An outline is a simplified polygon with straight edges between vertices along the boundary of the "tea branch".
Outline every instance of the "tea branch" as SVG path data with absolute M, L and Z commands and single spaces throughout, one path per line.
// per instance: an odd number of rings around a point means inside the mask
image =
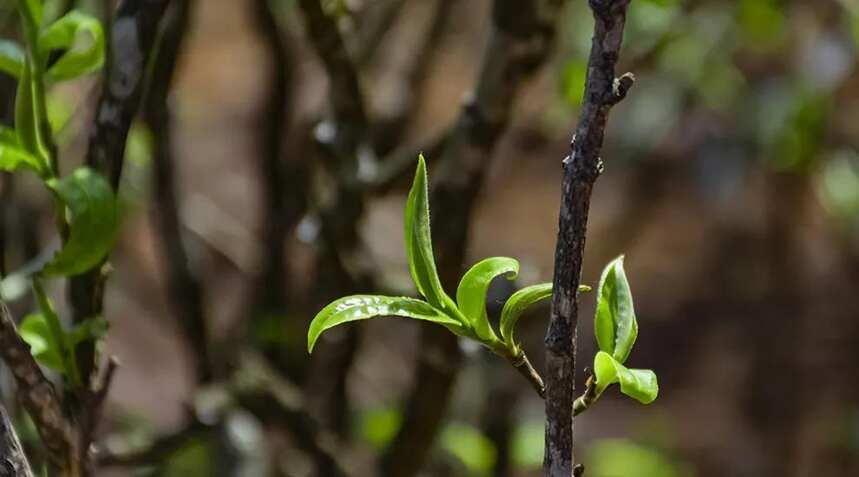
M 0 456 L 2 456 L 2 460 L 0 460 L 0 477 L 33 477 L 32 471 L 14 428 L 4 407 L 0 403 Z
M 60 397 L 31 354 L 29 347 L 19 335 L 13 319 L 4 302 L 0 301 L 0 355 L 9 369 L 17 385 L 16 397 L 32 419 L 48 453 L 49 460 L 59 468 L 69 469 L 78 457 L 78 442 L 71 424 L 64 415 Z
M 576 332 L 578 321 L 578 300 L 577 291 L 580 281 L 590 199 L 593 186 L 601 171 L 600 156 L 608 115 L 611 107 L 623 98 L 633 83 L 632 74 L 615 78 L 615 66 L 619 57 L 626 15 L 630 0 L 589 0 L 595 23 L 583 103 L 570 154 L 563 162 L 562 196 L 559 219 L 559 228 L 555 259 L 555 272 L 551 315 L 546 337 L 546 439 L 544 470 L 546 477 L 569 477 L 574 472 L 573 429 L 575 374 Z

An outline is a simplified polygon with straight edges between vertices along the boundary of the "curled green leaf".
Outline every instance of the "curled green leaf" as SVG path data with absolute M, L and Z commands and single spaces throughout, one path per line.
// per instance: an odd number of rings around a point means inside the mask
M 452 301 L 443 289 L 438 275 L 433 254 L 431 238 L 429 208 L 427 171 L 424 157 L 420 154 L 414 180 L 407 200 L 405 212 L 405 237 L 406 249 L 410 272 L 413 280 L 420 294 L 425 297 L 430 304 L 437 308 L 447 310 L 451 307 Z
M 648 404 L 654 401 L 658 395 L 658 384 L 656 376 L 652 370 L 628 369 L 606 352 L 600 351 L 594 358 L 594 373 L 596 377 L 597 395 L 601 394 L 610 384 L 620 383 L 621 392 L 644 404 Z
M 72 11 L 50 25 L 40 33 L 38 41 L 39 57 L 45 62 L 53 50 L 64 50 L 62 56 L 45 72 L 47 81 L 59 81 L 71 79 L 96 71 L 102 66 L 104 59 L 105 42 L 103 29 L 99 21 L 95 18 L 77 11 Z
M 594 328 L 599 349 L 611 355 L 620 363 L 624 363 L 628 357 L 637 337 L 638 327 L 634 311 L 632 293 L 623 268 L 624 256 L 619 256 L 608 264 L 602 273 L 597 292 L 597 303 Z
M 500 324 L 500 331 L 504 342 L 511 351 L 518 355 L 520 351 L 514 339 L 513 333 L 519 318 L 528 308 L 541 301 L 552 296 L 552 283 L 544 283 L 526 287 L 514 293 L 506 302 L 502 310 Z
M 405 297 L 396 297 L 373 295 L 355 295 L 336 300 L 325 307 L 315 316 L 310 325 L 308 333 L 308 351 L 312 352 L 316 342 L 323 332 L 335 326 L 352 321 L 364 320 L 381 316 L 397 316 L 428 321 L 444 325 L 453 331 L 460 329 L 461 324 L 427 303 L 417 299 Z
M 519 263 L 514 259 L 506 257 L 493 257 L 482 260 L 470 268 L 462 278 L 459 284 L 456 295 L 458 308 L 465 316 L 474 330 L 477 337 L 484 342 L 496 342 L 497 338 L 488 320 L 486 309 L 486 301 L 489 285 L 496 276 L 504 275 L 511 280 L 515 279 L 519 270 Z
M 112 188 L 105 178 L 85 167 L 76 170 L 71 174 L 61 179 L 51 179 L 45 183 L 68 209 L 70 213 L 70 234 L 63 247 L 43 270 L 46 274 L 70 276 L 81 274 L 97 266 L 107 257 L 113 246 L 119 223 L 117 205 Z
M 25 61 L 25 56 L 23 51 L 17 43 L 11 41 L 0 39 L 0 71 L 5 72 L 18 80 L 22 75 Z

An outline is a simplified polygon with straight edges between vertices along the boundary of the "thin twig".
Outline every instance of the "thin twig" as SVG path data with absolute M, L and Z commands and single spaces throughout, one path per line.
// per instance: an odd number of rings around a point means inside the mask
M 22 448 L 16 432 L 3 405 L 0 403 L 0 477 L 32 477 L 33 475 L 29 462 Z
M 545 399 L 545 385 L 540 375 L 533 367 L 526 355 L 524 353 L 518 358 L 510 359 L 510 362 L 513 366 L 522 376 L 526 378 L 540 397 Z
M 573 419 L 575 392 L 575 362 L 578 303 L 577 291 L 580 280 L 589 206 L 593 185 L 601 170 L 600 155 L 609 109 L 626 95 L 633 82 L 631 74 L 615 79 L 615 65 L 619 56 L 626 14 L 630 0 L 589 0 L 595 21 L 594 35 L 589 59 L 584 99 L 570 155 L 562 162 L 564 171 L 557 246 L 555 256 L 555 270 L 551 317 L 546 337 L 546 424 L 544 472 L 547 477 L 568 477 L 574 473 L 573 436 Z

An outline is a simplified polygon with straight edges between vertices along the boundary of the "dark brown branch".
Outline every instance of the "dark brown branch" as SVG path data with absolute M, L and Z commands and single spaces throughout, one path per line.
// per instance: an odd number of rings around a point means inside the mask
M 52 462 L 60 468 L 69 468 L 69 463 L 78 458 L 77 439 L 70 424 L 64 415 L 61 401 L 53 386 L 44 375 L 32 356 L 29 347 L 18 334 L 14 321 L 5 304 L 0 300 L 0 355 L 13 375 L 17 385 L 17 398 L 33 420 Z
M 33 474 L 26 456 L 22 448 L 19 440 L 14 428 L 4 407 L 0 403 L 0 477 L 32 477 Z
M 340 295 L 371 290 L 373 273 L 360 236 L 359 227 L 365 209 L 364 190 L 358 178 L 360 155 L 369 151 L 367 144 L 368 122 L 363 95 L 357 71 L 349 55 L 335 19 L 325 13 L 320 0 L 299 0 L 305 27 L 315 51 L 322 61 L 330 83 L 329 88 L 331 118 L 320 123 L 316 131 L 321 155 L 331 180 L 329 186 L 331 199 L 319 207 L 321 243 L 316 259 L 316 296 L 311 301 L 313 307 L 319 306 Z M 319 387 L 320 378 L 334 383 L 329 392 L 324 392 L 319 405 L 338 432 L 346 434 L 348 414 L 346 392 L 346 381 L 357 347 L 359 330 L 353 327 L 345 330 L 347 346 L 339 346 L 331 352 L 321 354 L 328 375 L 312 375 L 308 387 Z
M 178 315 L 178 323 L 195 359 L 196 376 L 201 383 L 212 379 L 208 342 L 207 321 L 204 306 L 203 287 L 198 273 L 193 269 L 186 248 L 180 219 L 172 136 L 172 116 L 168 102 L 177 63 L 179 59 L 192 10 L 192 0 L 176 0 L 167 14 L 148 82 L 143 107 L 143 118 L 152 135 L 154 144 L 153 159 L 153 182 L 155 215 L 167 267 L 167 284 L 169 298 Z
M 615 65 L 619 56 L 626 14 L 630 0 L 589 0 L 595 21 L 594 35 L 588 63 L 588 72 L 583 103 L 570 154 L 563 162 L 563 176 L 558 238 L 555 256 L 555 268 L 552 310 L 546 338 L 546 435 L 544 465 L 544 474 L 548 477 L 569 477 L 574 473 L 573 436 L 573 414 L 575 394 L 575 362 L 578 301 L 577 291 L 580 281 L 590 198 L 594 183 L 601 171 L 600 155 L 609 109 L 624 97 L 632 82 L 631 74 L 615 79 Z
M 106 55 L 103 86 L 89 143 L 86 161 L 88 165 L 109 178 L 114 190 L 118 189 L 128 131 L 139 105 L 146 64 L 154 43 L 158 24 L 170 0 L 123 0 L 118 7 L 109 30 L 111 34 Z M 100 266 L 84 274 L 71 278 L 69 285 L 69 299 L 75 323 L 101 314 L 103 306 L 103 290 L 105 277 Z M 88 381 L 96 364 L 94 343 L 90 341 L 77 348 L 77 356 L 82 376 Z
M 475 91 L 466 102 L 454 128 L 445 142 L 445 148 L 440 159 L 429 158 L 431 167 L 436 164 L 431 193 L 432 226 L 440 276 L 443 284 L 449 289 L 455 287 L 464 261 L 472 213 L 495 145 L 509 123 L 513 103 L 528 79 L 547 58 L 554 42 L 555 23 L 561 2 L 556 0 L 495 0 L 492 11 L 493 21 L 488 45 L 485 51 Z M 383 458 L 383 474 L 392 477 L 411 477 L 422 467 L 441 423 L 462 356 L 456 338 L 444 329 L 426 327 L 422 330 L 420 354 L 414 384 L 406 410 L 403 425 L 393 443 Z
M 262 38 L 269 59 L 268 94 L 259 124 L 261 149 L 259 153 L 260 169 L 264 208 L 263 225 L 263 240 L 266 252 L 263 269 L 256 287 L 255 314 L 264 314 L 282 309 L 284 305 L 284 293 L 288 286 L 285 270 L 284 246 L 288 236 L 294 229 L 306 208 L 305 184 L 307 178 L 306 161 L 297 158 L 289 161 L 284 160 L 283 136 L 289 128 L 288 104 L 291 98 L 293 86 L 293 73 L 290 66 L 291 55 L 283 38 L 270 0 L 254 0 L 253 5 L 254 18 L 258 32 Z

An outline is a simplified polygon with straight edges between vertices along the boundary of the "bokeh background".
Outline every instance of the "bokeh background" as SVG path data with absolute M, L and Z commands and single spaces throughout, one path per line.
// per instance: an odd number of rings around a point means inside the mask
M 859 30 L 859 4 L 854 0 L 633 0 L 619 69 L 636 73 L 636 86 L 612 112 L 603 155 L 605 166 L 592 200 L 583 282 L 595 285 L 603 264 L 623 252 L 641 331 L 630 364 L 655 370 L 660 380 L 660 398 L 646 408 L 613 392 L 576 420 L 577 454 L 591 477 L 859 476 Z M 361 323 L 359 333 L 332 333 L 310 360 L 303 348 L 306 326 L 319 304 L 340 291 L 319 272 L 330 244 L 320 237 L 327 193 L 338 181 L 325 173 L 317 140 L 326 136 L 330 80 L 311 45 L 295 1 L 270 0 L 284 51 L 272 54 L 254 0 L 197 0 L 171 92 L 173 173 L 182 243 L 203 286 L 200 301 L 213 341 L 226 343 L 242 328 L 287 376 L 303 385 L 307 411 L 323 423 L 335 423 L 354 475 L 373 475 L 372 463 L 395 438 L 414 381 L 422 324 L 393 318 Z M 182 334 L 168 287 L 170 267 L 159 225 L 152 133 L 142 121 L 131 130 L 122 187 L 124 222 L 107 291 L 106 317 L 112 322 L 105 351 L 121 360 L 101 434 L 106 447 L 121 453 L 185 428 L 224 396 L 194 383 L 195 355 Z M 523 266 L 515 285 L 497 283 L 488 305 L 495 314 L 514 287 L 551 280 L 558 212 L 561 169 L 581 100 L 593 22 L 585 0 L 569 0 L 558 18 L 553 54 L 518 94 L 508 127 L 495 148 L 470 220 L 466 265 L 493 254 L 518 258 Z M 491 26 L 490 0 L 345 0 L 329 4 L 358 68 L 378 150 L 426 152 L 432 174 L 436 138 L 453 125 L 474 85 Z M 444 419 L 420 476 L 537 476 L 542 462 L 543 403 L 504 361 L 462 342 L 463 355 Z M 270 427 L 265 419 L 236 407 L 153 462 L 105 469 L 104 475 L 146 475 L 315 475 L 313 459 L 298 448 L 295 435 Z M 355 262 L 371 264 L 377 291 L 412 293 L 402 240 L 402 215 L 407 179 L 367 196 L 358 231 L 362 246 Z M 3 273 L 23 267 L 54 240 L 49 199 L 33 179 L 2 174 Z M 98 89 L 95 76 L 50 91 L 50 107 L 65 168 L 82 161 Z M 285 213 L 301 213 L 283 243 L 266 242 L 272 219 L 265 195 L 266 128 L 272 125 L 272 72 L 285 68 L 280 155 L 292 176 L 282 186 Z M 521 334 L 525 349 L 540 370 L 547 307 L 529 317 Z M 579 333 L 579 375 L 595 352 L 591 320 L 594 298 L 585 295 Z M 20 317 L 33 307 L 25 286 L 6 279 L 1 291 Z M 0 4 L 0 31 L 5 38 L 18 35 L 12 2 Z M 0 118 L 9 121 L 15 82 L 0 77 Z M 261 312 L 248 303 L 263 288 L 275 295 Z M 339 379 L 335 355 L 349 348 L 348 372 Z M 103 2 L 81 0 L 77 7 L 103 17 Z M 331 416 L 331 393 L 339 395 L 340 421 Z M 282 270 L 282 281 L 259 280 L 271 268 Z M 47 2 L 56 12 L 70 2 Z M 60 283 L 53 293 L 62 302 Z

